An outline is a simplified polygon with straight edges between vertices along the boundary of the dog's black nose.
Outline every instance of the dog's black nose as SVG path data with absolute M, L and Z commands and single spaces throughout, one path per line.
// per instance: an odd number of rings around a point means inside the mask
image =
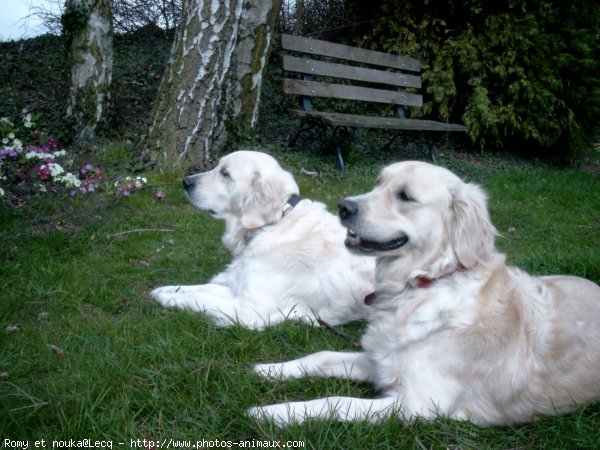
M 338 205 L 338 214 L 341 220 L 343 221 L 348 219 L 352 216 L 356 214 L 358 210 L 358 206 L 356 202 L 348 199 L 343 199 Z
M 183 180 L 183 186 L 186 191 L 190 190 L 194 185 L 193 180 L 192 182 L 191 177 L 185 177 Z

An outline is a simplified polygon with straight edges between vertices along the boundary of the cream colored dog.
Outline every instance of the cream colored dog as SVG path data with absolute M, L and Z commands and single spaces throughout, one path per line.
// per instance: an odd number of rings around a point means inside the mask
M 364 305 L 363 298 L 373 290 L 375 259 L 351 255 L 344 246 L 345 231 L 337 217 L 326 211 L 324 204 L 298 198 L 299 189 L 292 175 L 282 169 L 275 159 L 263 152 L 239 151 L 223 157 L 213 170 L 185 178 L 184 185 L 186 194 L 191 203 L 219 219 L 224 219 L 226 228 L 221 242 L 232 252 L 233 260 L 226 270 L 213 278 L 208 284 L 189 286 L 166 286 L 155 289 L 151 294 L 160 304 L 204 313 L 214 319 L 218 325 L 224 326 L 236 323 L 255 329 L 278 323 L 288 318 L 314 323 L 319 318 L 333 325 L 349 322 L 366 317 L 368 308 Z
M 276 378 L 297 378 L 305 376 L 338 377 L 370 382 L 383 394 L 377 399 L 337 397 L 251 408 L 250 416 L 269 419 L 281 425 L 313 418 L 334 418 L 345 421 L 362 420 L 378 421 L 397 413 L 402 418 L 420 417 L 431 419 L 441 416 L 484 424 L 502 425 L 530 420 L 535 414 L 555 414 L 600 399 L 600 287 L 587 280 L 571 276 L 534 277 L 505 264 L 505 257 L 494 249 L 495 229 L 490 221 L 484 192 L 476 185 L 466 184 L 448 170 L 421 162 L 403 162 L 385 168 L 372 192 L 343 200 L 339 206 L 339 214 L 348 231 L 346 246 L 355 253 L 376 256 L 376 294 L 368 297 L 371 309 L 368 329 L 362 340 L 364 351 L 359 353 L 321 352 L 291 362 L 256 365 L 255 370 L 262 376 Z

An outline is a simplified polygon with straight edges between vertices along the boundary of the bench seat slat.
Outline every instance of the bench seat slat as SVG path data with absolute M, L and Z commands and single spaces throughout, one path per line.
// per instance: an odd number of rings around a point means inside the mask
M 464 132 L 468 130 L 464 125 L 417 119 L 404 119 L 389 117 L 380 117 L 337 113 L 321 112 L 317 111 L 309 112 L 301 110 L 292 110 L 291 112 L 301 117 L 309 117 L 321 119 L 332 126 L 341 126 L 357 128 L 401 129 L 406 130 L 434 131 L 453 132 Z
M 370 88 L 347 85 L 292 79 L 283 79 L 283 88 L 284 92 L 289 94 L 311 96 L 336 98 L 340 99 L 364 101 L 388 104 L 422 107 L 422 96 L 417 94 L 395 91 Z
M 358 48 L 340 44 L 303 37 L 295 36 L 287 34 L 282 34 L 282 46 L 284 49 L 306 53 L 359 62 L 417 72 L 421 71 L 420 62 L 418 59 L 376 51 Z
M 360 81 L 383 84 L 394 86 L 404 87 L 421 88 L 421 77 L 419 76 L 360 67 L 328 62 L 288 55 L 284 55 L 283 60 L 283 64 L 284 70 L 301 73 L 319 76 L 323 76 Z

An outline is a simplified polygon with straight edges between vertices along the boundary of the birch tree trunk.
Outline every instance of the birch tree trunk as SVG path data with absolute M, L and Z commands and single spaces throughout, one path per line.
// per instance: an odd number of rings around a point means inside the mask
M 106 115 L 110 94 L 113 58 L 112 0 L 67 0 L 65 7 L 65 13 L 62 17 L 63 31 L 67 36 L 69 48 L 68 63 L 70 67 L 70 89 L 67 113 L 75 118 L 77 129 L 77 141 L 89 141 L 95 137 L 97 127 Z
M 266 65 L 266 59 L 282 0 L 183 0 L 181 21 L 177 30 L 168 65 L 149 119 L 149 128 L 144 143 L 144 160 L 153 162 L 159 167 L 205 167 L 213 154 L 219 152 L 225 144 L 228 130 L 253 128 L 256 122 L 263 72 Z

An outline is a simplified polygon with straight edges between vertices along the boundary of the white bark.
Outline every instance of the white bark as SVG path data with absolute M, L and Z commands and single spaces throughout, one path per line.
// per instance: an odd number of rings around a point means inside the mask
M 90 12 L 87 26 L 73 31 L 69 57 L 71 69 L 70 73 L 71 77 L 69 99 L 67 114 L 75 117 L 78 131 L 77 136 L 78 140 L 92 140 L 95 136 L 97 126 L 105 116 L 110 94 L 110 87 L 112 79 L 113 46 L 112 41 L 112 0 L 70 0 L 73 6 L 85 5 Z
M 244 12 L 244 17 L 240 24 L 238 43 L 235 54 L 236 58 L 235 74 L 230 78 L 230 85 L 228 91 L 234 100 L 232 117 L 234 118 L 241 114 L 243 107 L 242 98 L 246 99 L 250 111 L 246 118 L 252 128 L 256 125 L 258 113 L 263 74 L 266 67 L 267 57 L 273 34 L 273 27 L 270 23 L 270 16 L 273 11 L 274 1 L 256 1 L 249 2 Z M 264 26 L 264 31 L 258 31 Z
M 275 5 L 278 14 L 280 0 L 185 0 L 182 9 L 182 19 L 176 34 L 169 62 L 150 118 L 148 135 L 145 144 L 146 155 L 160 166 L 202 165 L 225 144 L 227 133 L 226 125 L 241 119 L 249 128 L 254 125 L 260 88 L 271 32 L 266 33 L 269 37 L 263 38 L 264 33 L 257 33 L 255 29 L 265 26 Z

